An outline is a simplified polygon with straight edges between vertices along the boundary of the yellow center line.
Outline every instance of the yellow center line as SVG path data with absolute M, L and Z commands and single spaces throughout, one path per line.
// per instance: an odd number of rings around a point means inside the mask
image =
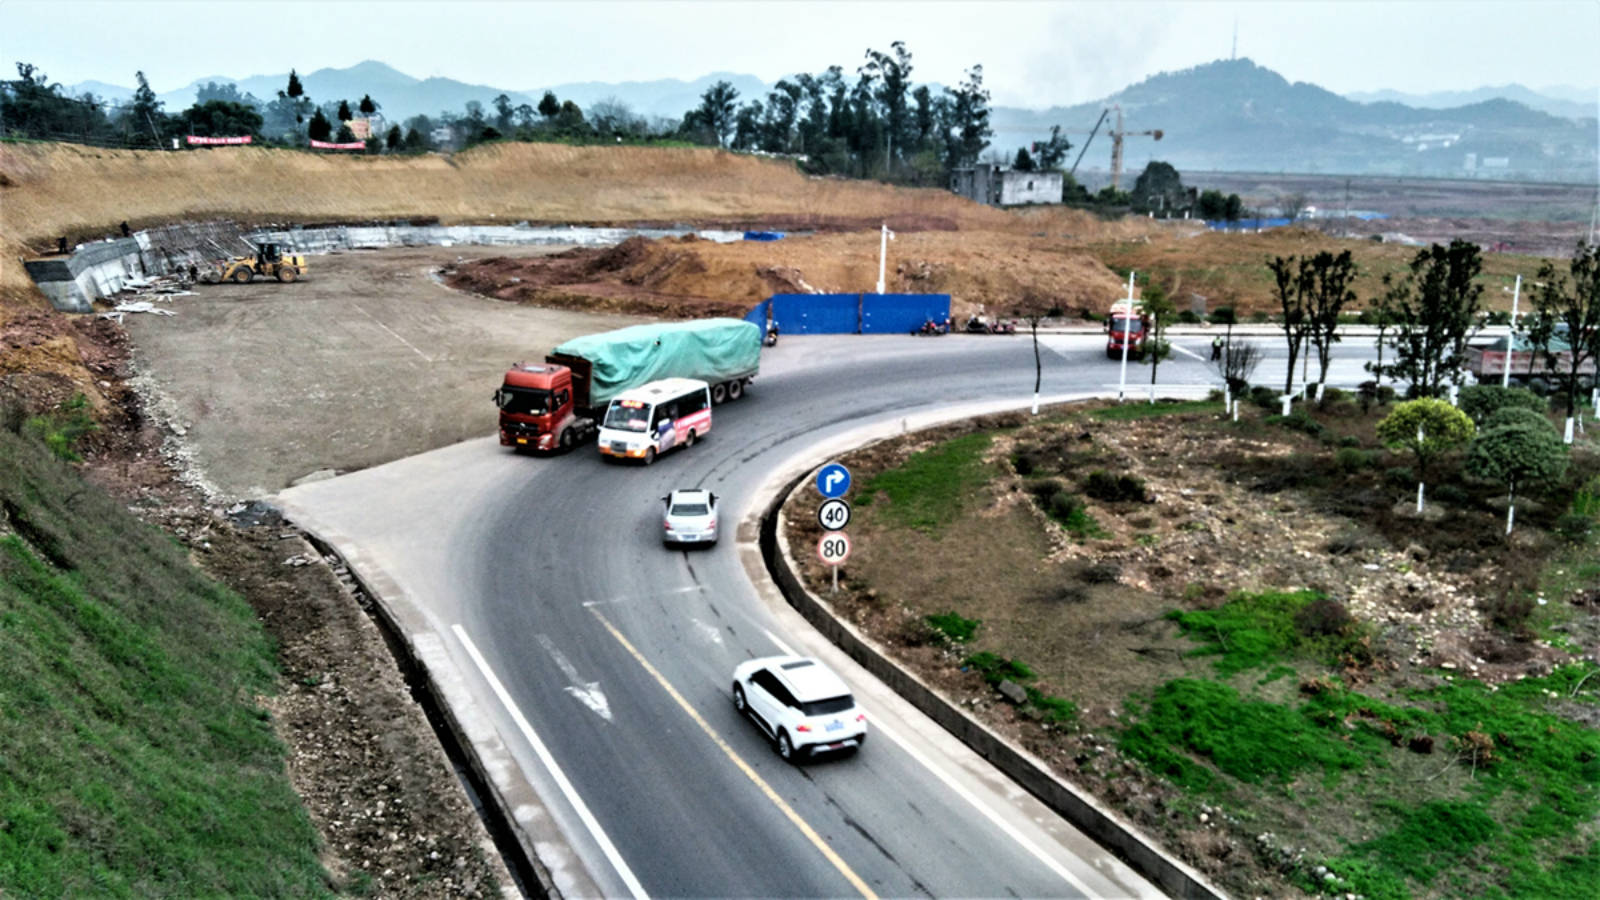
M 799 814 L 792 809 L 719 735 L 655 667 L 596 609 L 591 607 L 590 611 L 623 647 L 661 686 L 671 697 L 727 756 L 855 888 L 867 900 L 877 900 L 877 896 L 872 890 Z

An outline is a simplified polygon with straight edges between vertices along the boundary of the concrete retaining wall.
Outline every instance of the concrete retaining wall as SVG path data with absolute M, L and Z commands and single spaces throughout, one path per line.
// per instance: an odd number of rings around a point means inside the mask
M 832 613 L 830 604 L 807 589 L 797 575 L 781 536 L 783 508 L 791 493 L 811 476 L 808 471 L 780 491 L 762 517 L 758 542 L 767 567 L 788 602 L 817 629 L 888 686 L 1087 835 L 1117 855 L 1171 896 L 1191 900 L 1221 900 L 1226 896 L 1194 869 L 1162 852 L 1138 830 L 1091 797 L 1054 775 L 1045 763 L 997 735 L 893 662 L 882 649 Z
M 610 246 L 637 235 L 655 239 L 692 234 L 721 243 L 743 240 L 743 231 L 675 229 L 503 226 L 433 226 L 387 225 L 246 230 L 231 222 L 175 224 L 138 232 L 130 237 L 79 245 L 69 256 L 25 261 L 25 269 L 57 310 L 78 313 L 92 312 L 92 302 L 109 298 L 133 279 L 176 272 L 191 265 L 205 266 L 210 260 L 253 254 L 256 244 L 277 243 L 294 253 L 317 255 L 346 250 L 412 246 L 488 245 L 497 246 L 561 245 Z

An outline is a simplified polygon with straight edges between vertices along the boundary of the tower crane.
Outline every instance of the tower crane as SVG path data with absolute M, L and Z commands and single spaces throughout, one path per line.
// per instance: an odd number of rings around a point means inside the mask
M 1104 110 L 1091 131 L 1069 173 L 1073 174 L 1092 140 L 1109 114 L 1114 110 L 1116 118 L 1114 126 L 1108 132 L 1112 141 L 1111 172 L 1111 186 L 1113 190 L 1119 189 L 1123 155 L 1123 141 L 1125 137 L 1136 136 L 1151 136 L 1159 142 L 1165 133 L 1160 129 L 1137 131 L 1125 131 L 1123 125 L 1123 117 L 1120 103 Z

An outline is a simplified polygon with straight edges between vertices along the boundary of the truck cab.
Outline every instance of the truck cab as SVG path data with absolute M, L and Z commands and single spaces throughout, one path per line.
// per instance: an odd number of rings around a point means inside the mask
M 576 416 L 571 369 L 565 366 L 546 363 L 519 363 L 510 367 L 505 374 L 502 386 L 493 396 L 499 411 L 499 437 L 502 446 L 540 450 L 569 449 L 588 435 L 587 421 Z
M 1108 358 L 1121 359 L 1125 349 L 1130 358 L 1142 358 L 1149 334 L 1148 317 L 1137 300 L 1132 303 L 1122 302 L 1114 303 L 1106 320 L 1107 341 L 1106 352 Z

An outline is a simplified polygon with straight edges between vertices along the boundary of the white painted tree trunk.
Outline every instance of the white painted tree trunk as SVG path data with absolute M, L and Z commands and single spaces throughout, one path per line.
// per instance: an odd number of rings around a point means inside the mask
M 1039 410 L 1039 394 L 1036 390 L 1033 395 L 1031 414 L 1037 415 Z
M 1424 509 L 1424 483 L 1419 482 L 1417 491 L 1416 512 L 1420 515 Z
M 1508 510 L 1505 535 L 1509 536 L 1512 531 L 1514 523 L 1514 514 L 1515 510 L 1514 503 L 1514 492 L 1508 495 Z
M 1574 431 L 1575 421 L 1573 416 L 1568 416 L 1565 421 L 1564 443 L 1569 445 L 1574 442 Z

